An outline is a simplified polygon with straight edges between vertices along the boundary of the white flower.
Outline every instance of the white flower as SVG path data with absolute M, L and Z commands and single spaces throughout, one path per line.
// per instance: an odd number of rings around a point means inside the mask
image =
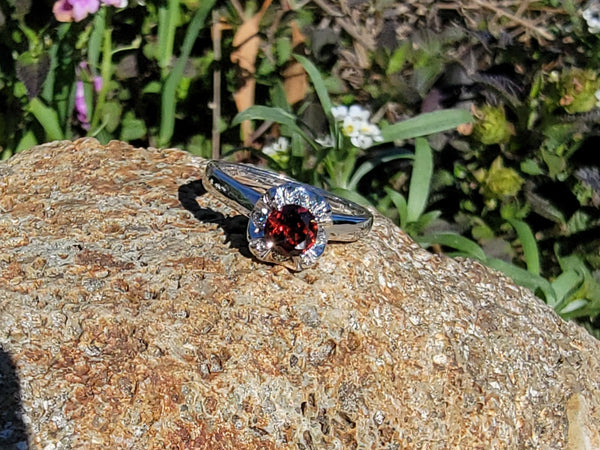
M 582 16 L 586 20 L 588 27 L 589 33 L 596 34 L 600 33 L 600 5 L 590 2 L 587 8 L 583 11 Z
M 596 106 L 599 107 L 600 107 L 600 89 L 599 89 L 594 93 L 596 94 L 594 94 L 597 100 L 597 102 Z
M 263 153 L 270 156 L 273 156 L 277 154 L 286 152 L 289 147 L 289 142 L 287 138 L 280 136 L 277 141 L 269 145 L 265 145 L 262 150 Z
M 348 115 L 358 120 L 364 121 L 366 122 L 368 121 L 370 116 L 370 112 L 367 110 L 358 105 L 351 105 L 348 111 Z
M 375 141 L 384 139 L 381 136 L 381 132 L 378 126 L 373 124 L 367 123 L 363 123 L 362 127 L 360 128 L 360 132 L 361 134 L 370 136 L 374 138 Z
M 364 125 L 364 121 L 359 118 L 348 115 L 344 119 L 342 125 L 342 133 L 347 136 L 351 137 L 356 136 L 360 134 L 360 130 Z
M 329 148 L 333 147 L 335 142 L 333 136 L 329 135 L 331 134 L 326 134 L 315 139 L 315 142 L 319 144 L 324 147 Z
M 374 141 L 372 137 L 370 136 L 365 135 L 361 134 L 358 134 L 358 135 L 351 137 L 351 142 L 354 146 L 362 149 L 366 149 L 372 146 Z
M 359 105 L 351 105 L 349 108 L 345 106 L 337 106 L 332 108 L 332 114 L 337 121 L 342 122 L 341 129 L 343 135 L 351 138 L 352 145 L 364 149 L 369 148 L 375 142 L 382 142 L 383 138 L 380 131 L 379 126 L 369 123 L 370 112 Z
M 348 114 L 348 107 L 343 105 L 338 105 L 340 106 L 335 106 L 331 108 L 331 113 L 336 121 L 343 121 L 344 119 Z

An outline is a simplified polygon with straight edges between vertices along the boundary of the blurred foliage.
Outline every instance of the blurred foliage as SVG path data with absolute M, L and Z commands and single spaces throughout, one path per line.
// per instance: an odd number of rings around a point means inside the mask
M 595 335 L 600 336 L 600 170 L 597 153 L 600 142 L 600 42 L 597 6 L 576 0 L 501 3 L 483 0 L 469 4 L 450 0 L 418 2 L 299 0 L 264 1 L 130 0 L 126 8 L 103 7 L 79 22 L 59 23 L 52 14 L 53 1 L 0 0 L 0 150 L 3 160 L 40 142 L 91 135 L 103 142 L 116 138 L 144 146 L 178 146 L 209 158 L 215 138 L 223 139 L 222 152 L 238 160 L 262 163 L 376 206 L 425 246 L 454 255 L 468 255 L 510 275 L 517 282 L 532 289 L 563 317 L 577 319 Z M 382 139 L 365 148 L 332 118 L 333 106 L 360 104 L 368 111 L 370 124 L 380 126 Z M 474 116 L 474 122 L 458 125 L 456 110 Z M 215 80 L 223 81 L 220 96 L 215 92 Z

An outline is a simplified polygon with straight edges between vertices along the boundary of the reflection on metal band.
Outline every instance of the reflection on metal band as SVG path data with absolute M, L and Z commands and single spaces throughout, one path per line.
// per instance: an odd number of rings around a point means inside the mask
M 206 190 L 221 199 L 232 208 L 248 217 L 255 204 L 268 189 L 289 182 L 296 182 L 292 178 L 246 164 L 239 164 L 213 160 L 208 162 L 203 179 L 203 183 Z M 312 186 L 303 184 L 308 189 L 322 196 L 329 204 L 332 210 L 332 223 L 328 228 L 329 240 L 348 242 L 359 239 L 367 234 L 372 226 L 373 218 L 370 212 L 365 208 L 353 202 Z

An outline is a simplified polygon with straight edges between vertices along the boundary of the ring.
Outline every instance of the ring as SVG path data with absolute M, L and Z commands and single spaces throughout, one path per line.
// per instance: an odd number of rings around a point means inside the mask
M 206 190 L 249 218 L 247 233 L 249 248 L 253 255 L 264 262 L 280 264 L 297 271 L 313 266 L 324 251 L 328 241 L 350 242 L 360 239 L 370 231 L 373 221 L 373 216 L 367 209 L 355 203 L 318 188 L 298 182 L 289 177 L 249 165 L 212 160 L 207 163 L 202 182 Z

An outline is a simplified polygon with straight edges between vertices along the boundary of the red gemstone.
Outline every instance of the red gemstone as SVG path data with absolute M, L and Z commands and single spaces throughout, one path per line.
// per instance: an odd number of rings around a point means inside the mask
M 288 256 L 296 256 L 301 254 L 310 248 L 315 244 L 318 228 L 317 222 L 313 214 L 306 208 L 296 205 L 285 205 L 279 210 L 274 211 L 269 214 L 266 221 L 264 232 L 264 239 L 272 243 L 273 247 L 278 249 L 281 254 Z

